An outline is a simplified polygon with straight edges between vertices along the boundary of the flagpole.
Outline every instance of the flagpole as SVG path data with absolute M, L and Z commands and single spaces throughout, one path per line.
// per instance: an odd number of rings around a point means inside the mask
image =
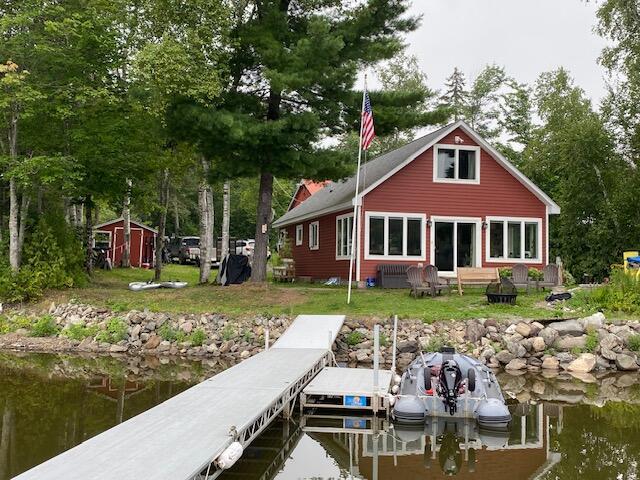
M 354 203 L 354 207 L 352 223 L 351 246 L 349 269 L 348 291 L 347 304 L 350 304 L 352 287 L 353 273 L 353 266 L 355 257 L 356 235 L 356 225 L 359 220 L 359 205 L 358 199 L 362 153 L 363 149 L 362 146 L 363 128 L 364 126 L 363 115 L 365 107 L 365 101 L 367 90 L 367 77 L 365 73 L 361 113 L 361 122 L 359 140 L 358 160 L 357 165 L 355 193 L 353 203 Z

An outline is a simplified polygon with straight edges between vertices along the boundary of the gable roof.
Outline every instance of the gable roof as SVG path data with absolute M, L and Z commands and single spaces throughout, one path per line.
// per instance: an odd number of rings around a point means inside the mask
M 120 222 L 125 220 L 122 216 L 121 217 L 96 225 L 92 229 L 97 230 L 100 228 Z M 157 234 L 157 230 L 150 227 L 140 222 L 134 220 L 130 220 L 130 223 L 139 227 L 150 231 Z
M 310 196 L 312 196 L 319 191 L 325 186 L 332 182 L 327 180 L 320 182 L 316 182 L 312 180 L 304 179 L 297 184 L 296 189 L 293 195 L 289 204 L 288 209 L 289 210 L 298 206 L 305 201 L 301 201 L 296 204 L 293 203 L 296 202 L 296 197 L 302 188 L 305 187 Z
M 450 124 L 415 140 L 397 149 L 381 155 L 361 166 L 360 171 L 361 192 L 358 196 L 362 197 L 388 179 L 446 136 L 458 128 L 462 129 L 512 175 L 546 205 L 550 214 L 557 214 L 561 211 L 557 204 L 501 154 L 476 133 L 472 128 L 463 121 L 458 121 Z M 356 174 L 343 180 L 330 183 L 297 207 L 287 212 L 274 222 L 273 226 L 278 228 L 333 212 L 353 208 L 353 198 L 355 194 Z

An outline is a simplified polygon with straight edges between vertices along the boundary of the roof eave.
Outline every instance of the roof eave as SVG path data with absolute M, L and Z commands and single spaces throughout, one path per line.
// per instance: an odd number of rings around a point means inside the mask
M 351 199 L 350 201 L 341 203 L 341 204 L 323 209 L 311 212 L 310 213 L 282 221 L 282 218 L 277 220 L 272 224 L 273 228 L 280 228 L 303 222 L 312 218 L 316 218 L 325 215 L 339 211 L 347 209 L 352 208 L 353 205 Z

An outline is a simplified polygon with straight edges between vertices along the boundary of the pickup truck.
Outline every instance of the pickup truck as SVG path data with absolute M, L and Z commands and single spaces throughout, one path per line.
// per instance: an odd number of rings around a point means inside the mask
M 169 240 L 168 247 L 169 257 L 172 262 L 177 262 L 183 265 L 189 263 L 199 265 L 200 261 L 200 238 L 196 236 L 186 236 L 184 237 L 174 237 Z M 214 266 L 217 262 L 217 250 L 214 246 L 211 261 Z

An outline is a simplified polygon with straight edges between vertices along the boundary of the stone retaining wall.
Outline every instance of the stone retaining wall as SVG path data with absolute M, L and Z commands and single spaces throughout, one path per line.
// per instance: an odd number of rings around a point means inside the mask
M 476 357 L 489 366 L 514 371 L 564 370 L 578 374 L 602 370 L 638 370 L 640 363 L 635 349 L 640 348 L 640 323 L 636 321 L 623 323 L 608 323 L 601 312 L 585 318 L 546 323 L 517 319 L 506 321 L 483 319 L 464 321 L 446 321 L 427 324 L 419 320 L 400 319 L 398 333 L 398 365 L 401 370 L 412 361 L 420 350 L 433 350 L 445 345 L 454 346 L 458 351 Z M 293 319 L 286 316 L 276 317 L 231 318 L 218 314 L 187 315 L 133 311 L 122 313 L 80 304 L 51 305 L 49 312 L 61 330 L 59 337 L 33 338 L 26 329 L 0 337 L 0 349 L 43 351 L 103 352 L 188 357 L 219 358 L 237 362 L 264 349 L 265 330 L 269 329 L 271 342 L 276 341 Z M 351 365 L 372 363 L 374 320 L 347 319 L 334 348 L 337 361 Z M 126 339 L 113 344 L 97 341 L 98 335 L 79 340 L 70 340 L 63 333 L 74 325 L 86 326 L 104 332 L 113 318 L 119 318 L 126 326 Z M 391 365 L 392 320 L 381 318 L 381 365 Z M 202 345 L 193 345 L 194 332 L 198 332 Z M 167 339 L 167 331 L 179 334 L 179 339 Z

